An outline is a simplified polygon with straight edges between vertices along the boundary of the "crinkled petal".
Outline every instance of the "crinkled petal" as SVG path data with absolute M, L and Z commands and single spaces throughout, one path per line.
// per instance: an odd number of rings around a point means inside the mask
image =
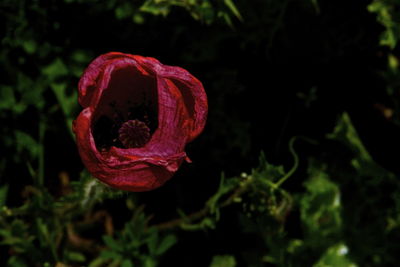
M 74 131 L 76 135 L 78 149 L 83 162 L 92 175 L 110 186 L 131 191 L 144 191 L 156 188 L 165 183 L 178 169 L 184 159 L 188 159 L 184 150 L 186 144 L 192 140 L 204 129 L 207 113 L 207 100 L 202 84 L 194 77 L 182 68 L 162 65 L 157 59 L 112 52 L 96 58 L 83 73 L 79 85 L 79 102 L 85 108 L 74 122 Z M 153 134 L 149 142 L 144 147 L 126 149 L 114 147 L 105 152 L 98 152 L 93 135 L 93 125 L 95 120 L 107 111 L 102 104 L 104 100 L 116 99 L 128 97 L 135 97 L 135 89 L 129 92 L 123 88 L 115 88 L 120 84 L 124 85 L 126 83 L 145 88 L 156 86 L 158 106 L 158 127 Z M 119 81 L 114 79 L 124 79 Z

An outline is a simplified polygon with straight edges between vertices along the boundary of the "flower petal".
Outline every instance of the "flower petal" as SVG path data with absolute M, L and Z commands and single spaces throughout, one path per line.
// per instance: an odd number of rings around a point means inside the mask
M 110 186 L 131 191 L 145 191 L 159 187 L 177 171 L 183 160 L 188 159 L 184 150 L 185 145 L 199 135 L 205 124 L 207 113 L 207 100 L 202 83 L 185 70 L 181 68 L 162 65 L 157 59 L 114 52 L 100 56 L 91 63 L 82 76 L 79 85 L 79 101 L 84 109 L 74 123 L 74 131 L 76 135 L 78 149 L 83 162 L 92 175 Z M 124 102 L 128 97 L 141 102 L 138 92 L 148 94 L 152 90 L 156 90 L 156 95 L 150 94 L 157 98 L 158 125 L 149 142 L 142 147 L 136 148 L 121 148 L 112 146 L 109 150 L 99 152 L 93 133 L 93 126 L 99 117 L 110 113 L 106 105 L 107 101 L 117 101 Z

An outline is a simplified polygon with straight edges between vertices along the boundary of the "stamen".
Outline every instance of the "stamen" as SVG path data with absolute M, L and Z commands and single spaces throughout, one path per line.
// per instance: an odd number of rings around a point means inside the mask
M 118 132 L 119 136 L 119 139 L 125 148 L 136 148 L 144 146 L 150 139 L 150 135 L 151 136 L 149 127 L 143 122 L 138 120 L 129 120 L 122 124 L 122 125 Z

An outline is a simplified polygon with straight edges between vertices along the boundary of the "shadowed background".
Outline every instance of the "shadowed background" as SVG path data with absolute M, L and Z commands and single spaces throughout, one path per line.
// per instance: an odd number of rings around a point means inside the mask
M 73 266 L 111 264 L 115 266 L 227 266 L 352 266 L 394 266 L 398 253 L 400 193 L 398 154 L 400 142 L 398 59 L 399 1 L 252 0 L 135 1 L 113 0 L 106 3 L 94 0 L 36 1 L 4 1 L 0 4 L 1 38 L 0 62 L 3 75 L 0 84 L 1 153 L 0 170 L 1 230 L 0 265 L 27 266 L 61 263 Z M 97 56 L 111 51 L 155 57 L 164 64 L 184 67 L 203 83 L 209 99 L 209 114 L 205 131 L 185 149 L 193 163 L 184 163 L 174 177 L 158 190 L 141 193 L 125 193 L 89 188 L 91 179 L 81 163 L 70 127 L 80 108 L 77 103 L 77 84 L 84 68 Z M 223 206 L 224 198 L 215 204 L 222 212 L 216 218 L 209 200 L 221 187 L 234 194 L 236 187 L 228 187 L 229 180 L 239 181 L 242 173 L 258 175 L 275 182 L 294 165 L 294 157 L 300 158 L 296 172 L 281 186 L 283 191 L 247 192 L 235 203 Z M 207 207 L 198 219 L 195 229 L 177 224 L 165 230 L 158 225 L 181 217 L 181 223 L 196 224 L 188 218 Z M 298 138 L 290 153 L 289 141 L 293 136 L 305 136 L 311 143 Z M 76 214 L 65 212 L 74 203 L 80 207 Z M 147 236 L 147 227 L 156 225 L 155 229 Z M 221 183 L 221 172 L 228 183 Z M 32 246 L 20 244 L 27 239 Z M 281 207 L 281 214 L 271 212 Z M 230 194 L 222 193 L 228 200 Z

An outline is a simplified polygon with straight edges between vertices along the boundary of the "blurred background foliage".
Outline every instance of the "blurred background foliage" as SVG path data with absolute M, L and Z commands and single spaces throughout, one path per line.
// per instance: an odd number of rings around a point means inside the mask
M 106 0 L 2 0 L 0 4 L 1 69 L 0 92 L 0 154 L 0 266 L 203 266 L 220 267 L 255 266 L 397 266 L 400 253 L 400 166 L 398 162 L 400 147 L 400 77 L 399 72 L 400 0 L 335 1 L 321 0 L 175 0 Z M 193 164 L 184 164 L 172 180 L 156 191 L 141 193 L 120 192 L 101 185 L 85 171 L 75 147 L 71 126 L 80 109 L 77 102 L 77 84 L 84 69 L 93 58 L 110 50 L 155 57 L 165 64 L 183 66 L 202 81 L 208 94 L 210 107 L 207 127 L 201 136 L 186 148 Z

